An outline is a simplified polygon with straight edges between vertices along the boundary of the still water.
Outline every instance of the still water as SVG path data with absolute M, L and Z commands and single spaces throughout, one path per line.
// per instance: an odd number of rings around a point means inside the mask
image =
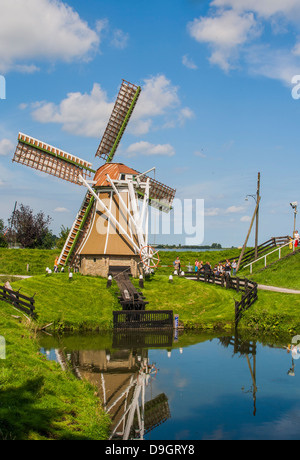
M 78 378 L 85 378 L 97 387 L 105 408 L 112 418 L 112 428 L 111 439 L 183 440 L 225 440 L 271 439 L 300 440 L 300 364 L 299 355 L 289 350 L 289 339 L 250 340 L 235 336 L 214 336 L 206 334 L 184 333 L 178 336 L 167 333 L 152 333 L 134 334 L 122 333 L 99 335 L 65 336 L 56 338 L 46 336 L 41 338 L 41 350 L 51 359 L 57 360 L 64 367 L 74 372 Z

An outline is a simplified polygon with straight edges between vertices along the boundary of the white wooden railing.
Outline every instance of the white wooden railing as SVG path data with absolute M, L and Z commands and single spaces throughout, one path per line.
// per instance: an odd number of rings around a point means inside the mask
M 263 259 L 264 259 L 264 265 L 266 268 L 267 264 L 267 257 L 277 251 L 279 252 L 279 256 L 278 259 L 282 258 L 281 257 L 281 249 L 284 247 L 289 245 L 291 243 L 289 242 L 279 247 L 267 254 L 251 262 L 243 267 L 244 268 L 245 268 L 250 266 L 250 272 L 252 275 L 252 266 L 257 262 Z M 293 240 L 292 244 L 292 248 L 294 252 L 295 246 L 295 240 Z

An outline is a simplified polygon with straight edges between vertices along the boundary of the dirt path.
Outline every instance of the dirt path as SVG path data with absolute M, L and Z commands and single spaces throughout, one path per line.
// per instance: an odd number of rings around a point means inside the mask
M 270 291 L 283 293 L 292 294 L 300 294 L 300 290 L 296 290 L 292 289 L 278 287 L 265 285 L 258 284 L 258 289 Z
M 13 277 L 23 279 L 31 278 L 33 276 L 17 275 L 12 275 L 4 274 L 0 274 L 0 277 Z

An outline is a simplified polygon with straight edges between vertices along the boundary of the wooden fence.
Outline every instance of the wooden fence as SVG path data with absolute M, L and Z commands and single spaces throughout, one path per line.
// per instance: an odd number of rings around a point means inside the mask
M 35 310 L 35 306 L 34 305 L 35 301 L 33 297 L 28 297 L 22 294 L 21 295 L 19 291 L 14 291 L 5 287 L 6 286 L 0 286 L 0 299 L 12 304 L 17 308 L 22 311 L 23 311 L 33 317 L 37 316 L 36 315 L 34 311 Z
M 154 311 L 132 310 L 126 311 L 113 311 L 113 322 L 114 328 L 119 329 L 133 328 L 135 329 L 158 328 L 173 328 L 173 311 L 167 310 Z
M 254 283 L 255 285 L 243 295 L 241 301 L 239 302 L 235 301 L 235 326 L 237 327 L 238 323 L 240 320 L 244 311 L 250 308 L 250 307 L 257 299 L 258 298 L 257 293 L 257 285 L 258 284 Z
M 287 236 L 273 237 L 263 243 L 257 247 L 258 255 L 258 257 L 262 256 L 267 253 L 270 249 L 275 248 L 289 242 L 290 238 L 288 235 Z M 254 247 L 253 249 L 246 251 L 243 256 L 241 262 L 240 268 L 245 265 L 249 263 L 253 260 L 255 260 L 255 248 Z M 238 255 L 235 257 L 231 257 L 233 258 L 227 259 L 231 262 L 234 260 L 238 261 L 239 257 Z M 225 262 L 225 259 L 220 262 Z

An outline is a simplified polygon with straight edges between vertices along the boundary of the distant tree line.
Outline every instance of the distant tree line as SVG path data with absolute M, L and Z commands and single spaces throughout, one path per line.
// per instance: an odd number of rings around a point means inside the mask
M 20 204 L 13 212 L 11 216 L 8 220 L 7 226 L 5 226 L 3 219 L 0 219 L 0 247 L 6 247 L 10 246 L 33 249 L 51 249 L 53 248 L 62 249 L 69 233 L 69 228 L 62 226 L 60 231 L 59 236 L 54 235 L 50 228 L 50 224 L 52 220 L 50 216 L 46 216 L 42 210 L 35 215 L 33 211 L 29 206 L 27 206 Z
M 176 248 L 185 249 L 222 249 L 222 245 L 219 243 L 213 243 L 210 245 L 185 245 L 177 244 L 179 245 L 173 244 L 174 245 L 164 244 L 160 244 L 156 245 L 157 248 L 172 249 L 178 249 Z

